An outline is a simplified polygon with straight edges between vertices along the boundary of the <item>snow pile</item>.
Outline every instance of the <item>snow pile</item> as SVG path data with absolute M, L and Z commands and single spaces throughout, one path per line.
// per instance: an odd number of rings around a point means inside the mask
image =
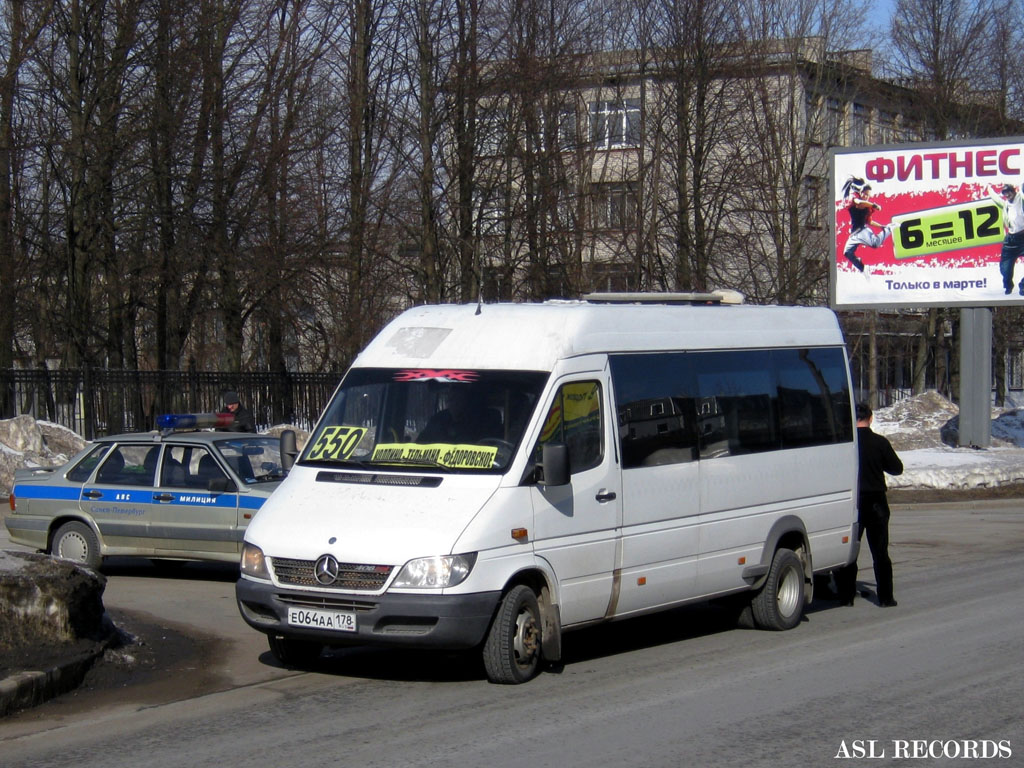
M 86 441 L 72 431 L 58 424 L 36 420 L 26 414 L 10 419 L 0 421 L 0 492 L 7 495 L 12 487 L 15 470 L 23 468 L 48 468 L 60 466 L 85 446 Z
M 989 449 L 958 448 L 959 408 L 933 390 L 875 411 L 873 429 L 889 438 L 906 467 L 902 476 L 886 477 L 889 489 L 932 489 L 961 490 L 1024 483 L 1024 410 L 1010 409 L 992 409 L 992 445 Z

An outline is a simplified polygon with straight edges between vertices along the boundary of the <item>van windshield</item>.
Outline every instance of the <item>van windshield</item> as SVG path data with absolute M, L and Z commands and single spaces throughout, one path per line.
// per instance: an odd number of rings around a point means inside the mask
M 362 368 L 350 370 L 300 457 L 300 463 L 318 465 L 372 466 L 379 469 L 504 473 L 515 452 L 549 375 L 545 372 L 455 369 L 392 369 Z

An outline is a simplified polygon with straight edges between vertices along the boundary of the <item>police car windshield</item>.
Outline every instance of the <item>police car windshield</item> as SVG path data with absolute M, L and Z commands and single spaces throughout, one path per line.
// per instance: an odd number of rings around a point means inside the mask
M 504 472 L 513 456 L 549 374 L 543 372 L 457 369 L 366 369 L 351 369 L 300 457 L 300 463 L 319 465 L 373 466 L 375 470 L 426 470 L 442 472 Z
M 217 448 L 225 460 L 245 484 L 279 481 L 285 476 L 282 467 L 279 440 L 271 437 L 255 437 L 235 438 L 216 441 Z

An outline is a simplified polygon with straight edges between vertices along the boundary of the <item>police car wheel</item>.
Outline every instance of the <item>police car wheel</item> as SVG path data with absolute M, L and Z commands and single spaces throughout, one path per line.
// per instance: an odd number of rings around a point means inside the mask
M 98 540 L 90 527 L 81 522 L 72 521 L 62 525 L 54 535 L 51 552 L 56 558 L 72 561 L 97 570 L 102 562 Z

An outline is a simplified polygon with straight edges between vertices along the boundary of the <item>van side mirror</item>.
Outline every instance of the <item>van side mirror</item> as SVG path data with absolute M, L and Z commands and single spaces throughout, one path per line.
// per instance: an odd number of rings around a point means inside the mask
M 283 431 L 280 436 L 280 453 L 282 470 L 286 473 L 290 470 L 293 465 L 298 454 L 296 435 L 294 430 L 289 429 Z
M 542 446 L 542 459 L 540 464 L 541 476 L 538 481 L 542 486 L 560 486 L 568 484 L 570 475 L 569 468 L 568 447 L 562 443 L 550 443 Z

